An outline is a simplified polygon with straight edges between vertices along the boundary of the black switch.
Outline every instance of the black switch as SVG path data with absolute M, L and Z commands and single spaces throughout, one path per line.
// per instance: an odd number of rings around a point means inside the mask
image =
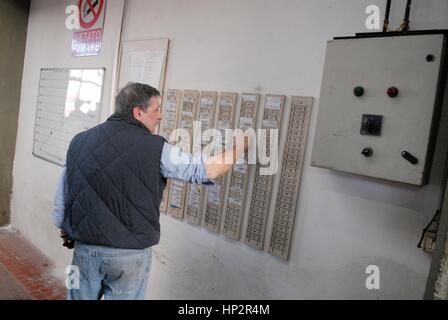
M 402 151 L 401 156 L 412 164 L 415 165 L 418 163 L 418 159 L 410 153 L 407 151 Z
M 381 129 L 382 125 L 383 117 L 382 115 L 375 115 L 363 114 L 362 117 L 362 121 L 361 126 L 360 133 L 364 135 L 371 135 L 380 136 L 381 134 Z

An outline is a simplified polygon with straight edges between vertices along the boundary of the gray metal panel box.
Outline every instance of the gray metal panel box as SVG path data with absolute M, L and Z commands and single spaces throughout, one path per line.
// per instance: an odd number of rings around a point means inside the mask
M 356 174 L 416 185 L 424 185 L 430 151 L 429 147 L 434 119 L 437 113 L 439 78 L 443 76 L 441 71 L 446 37 L 442 34 L 355 38 L 328 41 L 322 84 L 317 124 L 311 160 L 311 165 Z

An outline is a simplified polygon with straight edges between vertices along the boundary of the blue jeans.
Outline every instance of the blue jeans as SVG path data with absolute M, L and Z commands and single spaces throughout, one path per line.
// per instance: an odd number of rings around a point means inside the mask
M 67 292 L 67 300 L 100 300 L 104 294 L 104 300 L 140 300 L 144 299 L 146 290 L 149 272 L 151 264 L 151 248 L 141 249 L 142 250 L 112 248 L 108 247 L 88 245 L 76 241 L 73 255 L 72 270 L 79 271 L 79 281 L 75 278 L 79 285 L 71 285 Z

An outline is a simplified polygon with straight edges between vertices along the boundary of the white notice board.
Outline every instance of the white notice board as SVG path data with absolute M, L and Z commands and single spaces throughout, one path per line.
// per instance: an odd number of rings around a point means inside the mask
M 155 39 L 151 40 L 131 41 L 123 42 L 120 61 L 120 67 L 117 92 L 129 82 L 134 82 L 145 83 L 157 89 L 162 93 L 163 89 L 167 55 L 168 47 L 168 39 Z
M 100 120 L 100 115 L 104 74 L 105 69 L 41 69 L 37 105 L 33 146 L 33 155 L 40 158 L 62 166 L 65 164 L 66 154 L 71 139 L 78 133 L 86 130 L 98 124 Z

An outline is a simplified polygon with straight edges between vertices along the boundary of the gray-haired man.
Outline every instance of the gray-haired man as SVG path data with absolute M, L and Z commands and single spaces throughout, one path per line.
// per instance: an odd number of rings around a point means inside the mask
M 67 154 L 66 166 L 63 170 L 55 197 L 54 224 L 75 242 L 72 265 L 79 269 L 79 287 L 73 286 L 67 291 L 67 299 L 123 299 L 144 299 L 151 262 L 151 247 L 160 241 L 159 209 L 167 178 L 177 179 L 194 183 L 212 184 L 213 179 L 226 173 L 249 145 L 243 143 L 246 137 L 241 131 L 235 136 L 236 142 L 232 148 L 207 159 L 199 155 L 186 154 L 167 143 L 165 139 L 155 134 L 155 130 L 162 117 L 160 109 L 160 93 L 155 89 L 145 84 L 133 83 L 123 88 L 116 97 L 116 112 L 105 122 L 75 136 L 71 142 Z M 170 154 L 180 154 L 186 161 L 174 164 L 170 158 Z

